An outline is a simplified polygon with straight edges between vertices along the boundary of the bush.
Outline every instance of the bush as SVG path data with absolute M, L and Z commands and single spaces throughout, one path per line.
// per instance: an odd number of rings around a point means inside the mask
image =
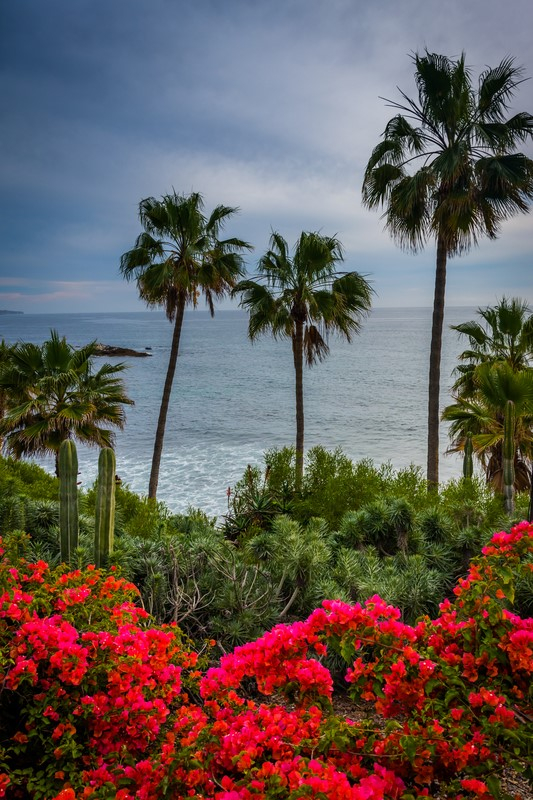
M 37 464 L 22 460 L 18 461 L 12 458 L 0 458 L 0 495 L 23 495 L 32 499 L 43 500 L 57 500 L 59 491 L 57 478 L 49 474 Z
M 142 760 L 147 749 L 161 745 L 165 738 L 167 719 L 187 682 L 195 684 L 196 672 L 186 672 L 195 666 L 197 656 L 188 649 L 177 626 L 151 627 L 147 613 L 135 605 L 139 595 L 135 587 L 112 573 L 107 574 L 93 569 L 69 571 L 64 566 L 51 571 L 44 562 L 28 563 L 23 560 L 14 565 L 7 556 L 20 550 L 20 534 L 7 541 L 0 571 L 0 672 L 5 686 L 0 696 L 0 770 L 5 771 L 0 781 L 0 796 L 4 796 L 6 783 L 17 797 L 52 798 L 70 785 L 78 791 L 92 783 L 108 788 L 127 765 Z
M 176 626 L 152 626 L 145 612 L 134 605 L 138 592 L 111 572 L 54 570 L 16 559 L 23 543 L 19 534 L 8 541 L 0 568 L 0 668 L 3 684 L 0 700 L 0 796 L 74 800 L 121 800 L 193 797 L 216 800 L 373 800 L 423 797 L 504 798 L 499 777 L 509 765 L 532 781 L 533 701 L 533 619 L 522 619 L 512 611 L 516 578 L 532 574 L 533 526 L 526 523 L 495 535 L 454 591 L 454 601 L 444 601 L 435 620 L 425 617 L 413 628 L 399 621 L 399 612 L 375 596 L 363 605 L 328 600 L 303 622 L 277 626 L 256 641 L 241 645 L 201 676 L 196 669 L 196 660 Z M 332 676 L 325 662 L 329 650 L 346 664 L 345 679 L 353 706 L 344 702 L 341 714 L 335 711 Z

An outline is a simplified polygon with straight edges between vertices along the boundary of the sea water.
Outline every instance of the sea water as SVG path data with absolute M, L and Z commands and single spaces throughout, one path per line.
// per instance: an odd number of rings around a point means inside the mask
M 252 344 L 247 337 L 247 315 L 239 310 L 218 310 L 212 319 L 206 310 L 186 310 L 166 430 L 157 497 L 178 513 L 197 506 L 212 516 L 225 513 L 227 489 L 241 477 L 247 465 L 262 465 L 265 450 L 293 444 L 295 435 L 294 371 L 290 341 L 262 337 Z M 427 388 L 432 309 L 424 308 L 374 309 L 351 343 L 331 336 L 328 359 L 304 370 L 305 448 L 321 445 L 330 450 L 338 447 L 353 460 L 371 459 L 378 465 L 389 462 L 397 469 L 414 464 L 425 469 L 427 425 Z M 19 340 L 42 343 L 54 328 L 75 347 L 93 341 L 150 352 L 149 358 L 97 358 L 97 368 L 104 362 L 128 364 L 123 377 L 134 406 L 127 408 L 127 426 L 116 434 L 117 473 L 128 487 L 142 494 L 147 492 L 154 438 L 173 329 L 163 312 L 1 315 L 0 337 L 10 344 Z M 475 308 L 448 308 L 446 312 L 441 371 L 441 408 L 449 402 L 457 356 L 467 346 L 449 326 L 475 318 Z M 448 444 L 447 428 L 442 424 L 440 444 L 440 480 L 461 476 L 461 462 L 457 456 L 444 455 Z M 98 451 L 79 445 L 80 482 L 85 486 L 91 485 L 97 473 Z M 43 465 L 53 472 L 53 461 L 44 458 Z

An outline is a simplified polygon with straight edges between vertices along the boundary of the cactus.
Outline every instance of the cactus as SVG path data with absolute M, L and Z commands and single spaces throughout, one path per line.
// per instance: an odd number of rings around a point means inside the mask
M 463 477 L 468 480 L 472 479 L 473 471 L 473 454 L 472 435 L 469 431 L 466 436 L 464 447 L 463 472 Z
M 95 534 L 95 563 L 97 567 L 103 566 L 109 555 L 113 550 L 115 508 L 115 477 L 116 465 L 114 451 L 110 448 L 103 448 L 100 453 L 98 467 L 98 477 L 96 507 Z
M 515 480 L 515 470 L 514 466 L 515 452 L 515 442 L 514 438 L 515 420 L 515 410 L 513 401 L 508 400 L 505 407 L 503 449 L 503 467 L 504 501 L 506 513 L 510 515 L 514 514 Z
M 65 440 L 60 444 L 58 466 L 60 489 L 60 552 L 62 561 L 70 564 L 75 550 L 78 546 L 79 529 L 78 524 L 78 505 L 77 484 L 78 464 L 76 448 L 74 442 L 70 440 Z

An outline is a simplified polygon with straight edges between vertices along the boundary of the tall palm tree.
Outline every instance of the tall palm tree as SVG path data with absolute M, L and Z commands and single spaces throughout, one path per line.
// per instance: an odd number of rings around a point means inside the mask
M 249 336 L 251 340 L 268 331 L 276 338 L 291 338 L 296 382 L 296 489 L 300 489 L 303 472 L 304 432 L 303 365 L 304 359 L 309 366 L 324 359 L 329 351 L 327 337 L 330 332 L 340 333 L 348 342 L 359 331 L 362 318 L 370 311 L 372 290 L 368 282 L 358 272 L 336 273 L 335 268 L 343 259 L 341 243 L 335 238 L 324 236 L 315 232 L 302 232 L 291 257 L 287 241 L 275 231 L 270 238 L 270 250 L 259 260 L 257 280 L 244 280 L 235 287 L 234 293 L 241 294 L 240 305 L 249 311 Z
M 77 350 L 53 329 L 50 338 L 41 345 L 30 343 L 20 343 L 11 347 L 0 370 L 0 392 L 4 393 L 6 409 L 0 424 L 0 437 L 4 437 L 3 446 L 5 451 L 16 458 L 49 453 L 55 454 L 56 470 L 59 448 L 62 441 L 71 438 L 81 443 L 101 447 L 113 446 L 114 434 L 110 428 L 123 428 L 125 421 L 124 406 L 133 402 L 126 394 L 124 383 L 119 375 L 125 368 L 123 364 L 104 364 L 98 371 L 94 370 L 94 358 L 99 350 L 95 341 Z
M 203 199 L 197 192 L 184 197 L 174 192 L 163 196 L 160 200 L 150 197 L 140 201 L 139 215 L 144 231 L 138 236 L 134 247 L 122 255 L 120 268 L 125 279 L 136 279 L 140 297 L 150 306 L 164 306 L 168 320 L 174 324 L 170 354 L 157 425 L 148 492 L 150 498 L 156 497 L 167 415 L 176 366 L 185 307 L 189 304 L 196 306 L 199 295 L 203 293 L 212 317 L 214 313 L 214 299 L 222 297 L 230 291 L 243 273 L 242 251 L 252 247 L 244 241 L 236 238 L 220 240 L 219 235 L 223 226 L 238 209 L 218 205 L 208 218 L 203 214 Z
M 523 491 L 530 487 L 531 477 L 531 464 L 533 457 L 533 369 L 529 368 L 515 371 L 509 363 L 503 361 L 494 363 L 480 363 L 471 375 L 475 391 L 472 395 L 457 395 L 454 402 L 443 410 L 442 418 L 451 423 L 449 432 L 452 443 L 448 452 L 457 452 L 463 450 L 470 435 L 474 452 L 485 472 L 486 479 L 497 491 L 502 492 L 504 487 L 505 427 L 505 413 L 509 403 L 513 404 L 514 416 L 513 424 L 514 482 L 516 491 Z
M 533 359 L 533 313 L 526 302 L 518 298 L 503 298 L 497 305 L 477 309 L 482 321 L 473 320 L 451 327 L 469 339 L 469 347 L 458 356 L 463 363 L 455 369 L 459 375 L 452 390 L 462 396 L 470 397 L 475 394 L 477 388 L 474 379 L 475 370 L 479 364 L 486 363 L 507 362 L 513 371 L 518 372 L 531 366 Z
M 436 240 L 436 272 L 429 371 L 427 480 L 431 489 L 438 485 L 440 368 L 447 259 L 466 251 L 484 235 L 495 239 L 502 221 L 519 212 L 528 212 L 528 203 L 533 197 L 533 161 L 515 148 L 533 136 L 533 116 L 522 111 L 506 119 L 510 101 L 522 79 L 522 70 L 509 58 L 482 73 L 475 89 L 463 55 L 458 60 L 427 52 L 414 58 L 418 100 L 413 100 L 400 90 L 402 101 L 386 101 L 399 112 L 387 123 L 382 140 L 374 149 L 367 166 L 363 184 L 363 203 L 370 208 L 385 206 L 386 227 L 400 245 L 416 252 L 430 237 Z

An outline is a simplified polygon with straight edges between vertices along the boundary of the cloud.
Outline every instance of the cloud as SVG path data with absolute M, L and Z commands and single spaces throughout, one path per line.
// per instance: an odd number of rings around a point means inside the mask
M 12 286 L 17 287 L 12 291 L 0 291 L 0 303 L 11 310 L 22 310 L 28 313 L 39 313 L 84 312 L 89 310 L 105 312 L 114 311 L 146 310 L 138 299 L 136 287 L 123 281 L 69 281 L 23 280 L 12 278 L 0 279 L 0 286 Z
M 0 73 L 7 112 L 0 123 L 4 157 L 0 174 L 2 251 L 0 275 L 37 281 L 43 277 L 56 282 L 50 292 L 44 291 L 40 302 L 69 310 L 68 282 L 87 292 L 87 303 L 103 302 L 95 287 L 116 280 L 123 290 L 107 294 L 104 301 L 139 306 L 130 285 L 126 294 L 118 276 L 119 255 L 131 246 L 139 230 L 137 211 L 140 198 L 170 191 L 201 191 L 209 208 L 221 202 L 242 207 L 230 229 L 257 246 L 249 267 L 267 244 L 271 228 L 278 229 L 292 243 L 303 228 L 338 234 L 345 246 L 349 263 L 374 274 L 379 294 L 411 302 L 414 296 L 431 305 L 431 247 L 415 259 L 400 252 L 390 240 L 377 213 L 361 208 L 360 191 L 364 166 L 392 111 L 380 97 L 398 98 L 398 87 L 415 94 L 411 53 L 425 49 L 457 56 L 464 49 L 475 76 L 489 63 L 494 65 L 510 52 L 533 74 L 530 49 L 531 0 L 515 0 L 510 7 L 493 0 L 424 0 L 380 0 L 374 4 L 340 0 L 273 0 L 269 4 L 230 0 L 222 4 L 199 0 L 194 5 L 153 0 L 149 8 L 139 0 L 81 0 L 74 6 L 65 0 L 43 5 L 40 0 L 23 0 L 4 9 L 4 58 Z M 482 282 L 480 294 L 501 285 L 496 265 L 506 262 L 505 277 L 517 289 L 528 285 L 522 278 L 532 224 L 530 215 L 507 222 L 497 243 L 484 242 L 466 257 L 473 273 L 485 263 L 492 285 Z M 516 109 L 533 109 L 533 80 L 518 87 Z

